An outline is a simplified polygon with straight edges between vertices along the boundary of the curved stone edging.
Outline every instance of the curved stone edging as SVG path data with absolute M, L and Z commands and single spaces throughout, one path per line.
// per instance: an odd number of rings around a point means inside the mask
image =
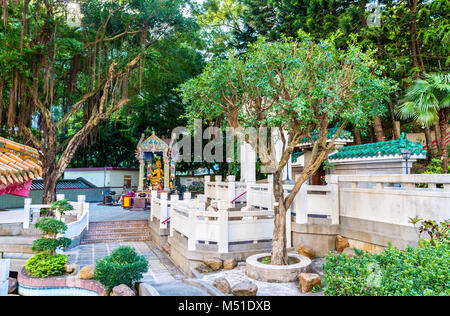
M 103 286 L 99 282 L 92 280 L 84 280 L 80 279 L 75 276 L 67 276 L 44 278 L 40 278 L 30 277 L 25 274 L 24 271 L 25 268 L 21 268 L 23 269 L 18 273 L 18 279 L 19 289 L 21 285 L 22 286 L 28 288 L 37 288 L 35 289 L 44 288 L 75 288 L 92 292 L 96 293 L 97 295 L 101 295 L 104 291 Z
M 249 257 L 246 261 L 246 272 L 247 276 L 256 280 L 267 282 L 280 283 L 285 283 L 297 281 L 300 273 L 308 272 L 312 263 L 310 259 L 304 256 L 296 254 L 288 254 L 289 257 L 298 259 L 300 262 L 296 264 L 285 266 L 268 265 L 260 262 L 258 260 L 272 255 L 269 252 L 264 254 L 260 254 Z

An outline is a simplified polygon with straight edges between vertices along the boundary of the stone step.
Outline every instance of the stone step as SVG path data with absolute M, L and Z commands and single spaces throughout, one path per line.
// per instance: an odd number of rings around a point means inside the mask
M 99 222 L 90 223 L 89 230 L 80 244 L 104 243 L 108 243 L 128 241 L 147 241 L 151 239 L 150 234 L 151 232 L 149 226 L 148 220 L 136 220 L 134 221 L 121 221 Z

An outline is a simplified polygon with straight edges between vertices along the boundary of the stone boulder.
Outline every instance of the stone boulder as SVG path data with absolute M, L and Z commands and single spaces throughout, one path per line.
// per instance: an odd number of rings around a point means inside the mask
M 11 294 L 17 290 L 18 284 L 17 279 L 9 277 L 8 280 L 8 294 Z
M 307 293 L 312 291 L 314 287 L 319 286 L 321 286 L 321 280 L 319 275 L 318 274 L 310 273 L 301 273 L 299 276 L 300 285 L 301 287 L 302 293 Z
M 66 273 L 70 274 L 71 275 L 76 275 L 78 272 L 79 267 L 78 266 L 76 263 L 66 263 L 64 267 Z
M 344 249 L 350 247 L 350 245 L 347 239 L 343 238 L 343 237 L 338 235 L 337 237 L 336 235 L 336 250 L 340 253 L 342 253 Z
M 232 291 L 231 286 L 227 280 L 228 279 L 222 278 L 218 278 L 214 280 L 213 285 L 215 287 L 225 294 L 231 294 Z
M 195 268 L 199 273 L 204 274 L 213 272 L 213 270 L 209 267 L 204 264 L 201 264 Z
M 315 252 L 312 248 L 305 246 L 307 245 L 299 244 L 297 249 L 298 253 L 299 254 L 303 256 L 307 257 L 312 260 L 313 259 L 315 258 Z
M 213 271 L 217 271 L 221 269 L 222 269 L 223 265 L 223 261 L 221 259 L 215 258 L 208 258 L 210 259 L 206 259 L 202 262 L 207 266 L 210 267 Z
M 223 262 L 223 266 L 224 270 L 230 270 L 234 269 L 237 265 L 237 264 L 236 260 L 232 259 L 228 259 Z
M 258 287 L 253 283 L 249 281 L 245 281 L 240 283 L 233 287 L 232 292 L 234 296 L 256 296 L 258 289 Z
M 126 285 L 123 284 L 115 287 L 114 287 L 110 296 L 136 296 L 136 293 Z
M 94 276 L 95 272 L 95 265 L 90 265 L 83 267 L 80 271 L 77 278 L 84 280 L 92 280 Z

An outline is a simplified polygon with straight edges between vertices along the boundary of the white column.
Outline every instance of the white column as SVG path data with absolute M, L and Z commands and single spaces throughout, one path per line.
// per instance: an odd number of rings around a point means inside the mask
M 195 251 L 196 249 L 196 214 L 198 206 L 198 201 L 194 200 L 190 200 L 189 203 L 189 220 L 188 218 L 189 223 L 189 227 L 188 244 L 188 250 L 191 251 Z
M 307 205 L 307 194 L 308 186 L 305 182 L 301 187 L 295 199 L 295 204 L 296 220 L 297 224 L 307 224 L 308 222 Z
M 278 163 L 280 162 L 283 152 L 283 142 L 280 135 L 278 130 L 275 130 L 274 140 L 275 144 L 274 144 L 277 162 Z M 290 158 L 287 163 L 283 170 L 283 181 L 289 180 L 293 180 L 292 169 L 292 161 Z M 287 143 L 288 139 L 289 135 L 288 135 L 287 131 L 284 131 L 284 136 Z
M 156 190 L 152 190 L 151 193 L 151 202 L 150 200 L 151 210 L 150 219 L 152 222 L 155 217 L 154 215 L 155 213 L 156 207 L 155 202 L 156 204 L 156 199 L 158 199 L 157 194 L 158 196 L 158 192 Z
M 291 248 L 292 246 L 292 234 L 291 230 L 292 228 L 291 209 L 288 209 L 286 215 L 286 246 L 287 248 Z
M 3 296 L 8 296 L 8 282 L 10 267 L 10 259 L 0 259 L 0 297 Z
M 218 240 L 218 252 L 221 253 L 228 253 L 229 238 L 228 234 L 229 230 L 228 225 L 228 205 L 227 201 L 219 201 L 218 204 L 218 225 L 219 229 Z
M 24 209 L 23 228 L 25 229 L 29 229 L 30 224 L 31 208 L 32 199 L 25 199 L 24 202 Z
M 183 194 L 183 199 L 186 200 L 191 200 L 192 196 L 193 195 L 189 192 L 187 192 Z
M 236 194 L 236 177 L 234 176 L 229 176 L 227 177 L 228 183 L 228 197 L 229 207 L 234 207 L 235 203 L 230 203 L 237 197 Z
M 61 201 L 65 199 L 65 195 L 63 194 L 57 194 L 57 201 Z
M 243 142 L 245 143 L 241 143 L 240 149 L 241 169 L 240 174 L 241 172 L 241 182 L 256 182 L 256 153 L 253 149 L 250 144 Z
M 330 195 L 332 207 L 331 222 L 332 225 L 339 225 L 340 221 L 340 212 L 339 193 L 338 176 L 334 175 L 327 175 L 326 178 L 327 185 L 331 190 Z
M 167 229 L 167 221 L 166 220 L 168 219 L 168 193 L 161 193 L 161 198 L 160 221 L 160 229 Z M 163 224 L 164 221 L 166 221 L 165 223 Z
M 84 207 L 86 200 L 86 196 L 84 195 L 79 195 L 77 198 L 78 203 L 77 204 L 78 207 L 77 212 L 77 219 L 80 219 L 83 215 L 85 210 Z

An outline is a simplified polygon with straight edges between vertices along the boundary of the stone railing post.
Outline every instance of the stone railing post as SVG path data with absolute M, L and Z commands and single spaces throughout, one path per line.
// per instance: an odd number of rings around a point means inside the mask
M 57 194 L 57 201 L 61 201 L 65 199 L 65 195 L 63 194 Z
M 308 185 L 305 183 L 303 183 L 294 201 L 295 204 L 294 207 L 296 215 L 296 223 L 299 224 L 307 224 L 308 222 L 308 204 L 307 206 L 308 200 L 307 195 L 308 189 Z
M 291 248 L 292 246 L 292 222 L 291 209 L 288 209 L 286 213 L 286 246 L 287 248 Z
M 237 196 L 236 195 L 236 177 L 234 176 L 229 176 L 227 177 L 228 183 L 228 197 L 229 207 L 232 208 L 235 206 L 235 202 L 231 203 Z
M 32 199 L 25 199 L 24 202 L 24 209 L 23 228 L 25 229 L 29 229 L 30 224 L 31 208 Z
M 270 205 L 268 209 L 270 210 L 274 210 L 274 201 L 273 184 L 273 174 L 269 174 L 268 177 L 268 192 L 270 195 Z
M 8 296 L 8 282 L 10 267 L 10 259 L 0 259 L 0 297 L 4 296 Z
M 220 199 L 220 185 L 222 181 L 222 176 L 215 176 L 215 196 L 214 198 L 218 200 Z
M 150 219 L 152 222 L 155 217 L 154 214 L 155 214 L 156 206 L 155 207 L 156 203 L 155 202 L 158 197 L 158 192 L 156 190 L 152 190 L 151 193 L 151 202 L 150 200 L 151 210 Z
M 161 199 L 160 204 L 161 202 L 160 217 L 160 229 L 167 229 L 168 210 L 168 193 L 161 193 Z M 165 222 L 164 224 L 162 223 Z
M 211 181 L 211 177 L 209 176 L 205 176 L 204 179 L 204 185 L 206 198 L 212 198 L 211 193 L 209 188 L 209 184 Z
M 221 253 L 228 253 L 229 251 L 229 241 L 228 230 L 229 232 L 228 223 L 228 209 L 229 203 L 226 201 L 219 201 L 218 204 L 218 230 L 219 228 L 218 237 L 218 252 Z
M 189 192 L 187 192 L 183 194 L 183 199 L 186 200 L 191 200 L 192 198 L 192 194 Z
M 329 175 L 326 180 L 327 184 L 331 191 L 330 190 L 331 207 L 332 211 L 331 216 L 331 224 L 334 225 L 339 225 L 340 221 L 340 212 L 339 191 L 338 176 L 334 175 Z
M 83 216 L 85 209 L 84 211 L 84 207 L 86 200 L 86 196 L 84 195 L 79 195 L 77 198 L 78 203 L 77 205 L 78 209 L 76 210 L 77 214 L 77 218 L 79 219 Z
M 188 216 L 189 216 L 188 220 L 189 224 L 188 231 L 188 250 L 191 251 L 195 251 L 196 249 L 196 216 L 198 205 L 198 201 L 194 200 L 190 200 L 189 203 L 189 212 Z
M 89 230 L 89 226 L 90 214 L 90 204 L 86 202 L 84 204 L 84 213 L 88 215 L 85 216 L 87 216 L 87 220 L 86 229 Z

